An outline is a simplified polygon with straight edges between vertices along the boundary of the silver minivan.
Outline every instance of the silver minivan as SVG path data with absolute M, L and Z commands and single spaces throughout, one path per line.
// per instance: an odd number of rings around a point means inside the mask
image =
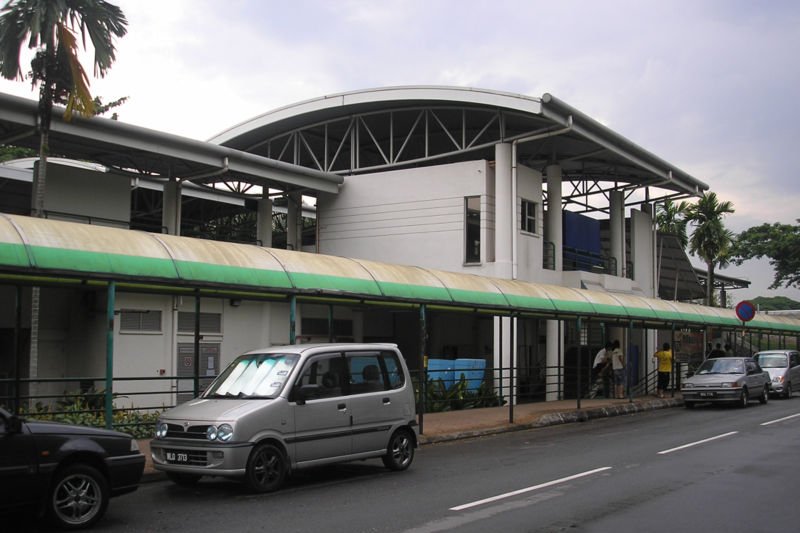
M 791 398 L 795 388 L 800 387 L 800 353 L 795 350 L 768 350 L 756 353 L 753 357 L 763 369 L 769 373 L 771 380 L 771 392 L 774 394 L 779 394 L 786 398 Z
M 292 470 L 332 463 L 380 457 L 390 470 L 404 470 L 410 467 L 418 441 L 413 385 L 404 359 L 395 344 L 349 344 L 283 345 L 248 352 L 231 363 L 198 398 L 164 412 L 159 419 L 151 448 L 154 467 L 164 472 L 176 483 L 186 485 L 194 484 L 203 476 L 219 476 L 240 479 L 257 492 L 277 491 Z

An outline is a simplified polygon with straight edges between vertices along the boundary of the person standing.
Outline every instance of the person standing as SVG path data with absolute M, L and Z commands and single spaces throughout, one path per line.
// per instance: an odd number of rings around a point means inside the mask
M 611 358 L 613 372 L 615 399 L 624 399 L 625 377 L 625 361 L 623 353 L 620 348 L 620 344 L 619 340 L 614 340 L 612 345 Z
M 593 365 L 595 380 L 601 380 L 603 393 L 604 398 L 611 398 L 611 383 L 610 360 L 610 356 L 612 348 L 611 342 L 606 342 L 605 346 L 597 352 Z
M 667 389 L 669 385 L 670 376 L 672 369 L 673 354 L 669 343 L 665 342 L 662 347 L 662 350 L 655 352 L 654 357 L 657 361 L 657 369 L 658 373 L 657 382 L 657 393 L 659 398 L 664 398 Z

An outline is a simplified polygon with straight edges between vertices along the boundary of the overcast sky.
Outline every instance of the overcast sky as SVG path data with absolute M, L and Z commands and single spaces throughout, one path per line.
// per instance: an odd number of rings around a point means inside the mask
M 736 232 L 766 222 L 794 223 L 800 216 L 800 109 L 796 96 L 800 91 L 800 2 L 789 0 L 670 0 L 659 2 L 628 0 L 577 1 L 499 0 L 288 1 L 254 0 L 110 0 L 121 7 L 129 20 L 128 34 L 118 42 L 117 60 L 105 79 L 92 79 L 92 92 L 107 101 L 126 96 L 131 100 L 118 110 L 121 121 L 204 140 L 233 125 L 280 106 L 337 92 L 396 85 L 449 85 L 477 87 L 538 97 L 549 92 L 704 182 L 722 199 L 732 201 L 737 213 L 726 218 L 727 227 Z M 800 301 L 800 290 L 766 291 L 773 277 L 767 262 L 752 262 L 740 268 L 728 268 L 721 273 L 751 280 L 752 289 L 731 292 L 733 302 L 757 296 L 788 296 Z M 27 83 L 2 81 L 0 91 L 35 98 Z

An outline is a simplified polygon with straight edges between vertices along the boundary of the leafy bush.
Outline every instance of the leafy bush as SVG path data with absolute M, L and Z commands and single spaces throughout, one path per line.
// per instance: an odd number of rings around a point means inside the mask
M 63 398 L 59 400 L 51 407 L 38 402 L 31 406 L 21 408 L 21 414 L 28 418 L 103 428 L 105 427 L 104 392 L 91 389 L 85 393 L 65 394 Z M 113 412 L 112 428 L 131 434 L 135 439 L 152 438 L 154 427 L 158 419 L 160 412 L 142 412 L 132 408 L 115 408 Z M 113 395 L 115 399 L 119 395 Z
M 468 390 L 466 377 L 462 374 L 459 380 L 448 388 L 442 379 L 428 379 L 426 386 L 424 412 L 439 412 L 486 407 L 500 406 L 504 404 L 490 383 L 484 380 L 476 391 Z M 419 383 L 415 383 L 415 388 L 419 398 Z

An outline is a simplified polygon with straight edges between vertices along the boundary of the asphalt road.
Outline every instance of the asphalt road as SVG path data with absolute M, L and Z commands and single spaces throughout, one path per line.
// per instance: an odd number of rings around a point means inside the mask
M 677 408 L 423 447 L 408 472 L 388 473 L 377 460 L 296 473 L 286 488 L 274 494 L 254 495 L 233 481 L 205 480 L 193 488 L 182 488 L 165 481 L 143 484 L 137 492 L 113 500 L 105 518 L 92 530 L 98 532 L 149 532 L 164 531 L 219 532 L 439 532 L 532 531 L 627 532 L 797 531 L 800 520 L 800 504 L 796 490 L 800 461 L 800 397 L 746 408 L 702 407 L 690 411 Z M 5 531 L 48 531 L 19 516 Z

